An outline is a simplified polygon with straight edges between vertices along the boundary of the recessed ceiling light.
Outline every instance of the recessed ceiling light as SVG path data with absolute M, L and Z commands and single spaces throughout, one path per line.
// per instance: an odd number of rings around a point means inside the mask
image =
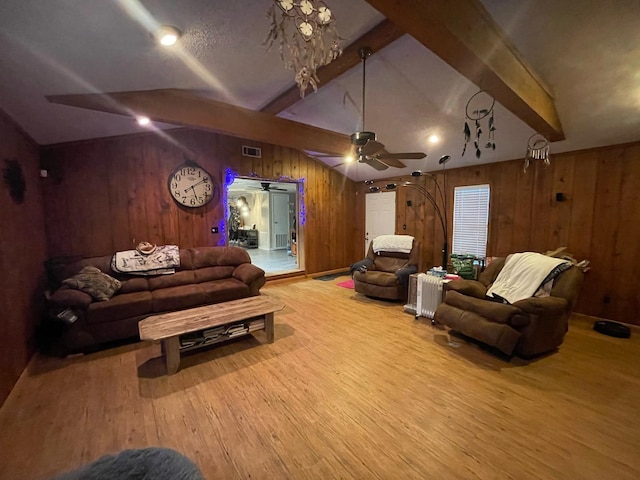
M 438 143 L 440 139 L 438 135 L 434 134 L 430 136 L 429 137 L 428 139 L 430 143 Z
M 166 46 L 170 46 L 175 44 L 180 36 L 180 31 L 175 27 L 168 25 L 162 25 L 156 33 L 156 37 L 161 45 Z
M 144 116 L 138 116 L 137 119 L 138 124 L 142 126 L 146 126 L 150 124 L 150 120 L 148 117 Z

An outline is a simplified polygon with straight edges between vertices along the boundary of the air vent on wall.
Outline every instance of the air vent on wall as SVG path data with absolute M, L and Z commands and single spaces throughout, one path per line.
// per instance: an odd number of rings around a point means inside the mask
M 262 156 L 261 148 L 255 147 L 246 146 L 242 146 L 242 155 L 250 157 L 261 158 Z

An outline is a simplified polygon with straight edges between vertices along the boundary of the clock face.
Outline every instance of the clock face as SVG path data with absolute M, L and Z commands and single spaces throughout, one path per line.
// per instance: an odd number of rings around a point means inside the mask
M 193 208 L 201 207 L 214 199 L 218 200 L 220 196 L 220 187 L 217 183 L 206 170 L 194 163 L 189 162 L 182 165 L 172 172 L 169 177 L 168 186 L 170 192 L 175 201 L 181 205 L 186 207 Z

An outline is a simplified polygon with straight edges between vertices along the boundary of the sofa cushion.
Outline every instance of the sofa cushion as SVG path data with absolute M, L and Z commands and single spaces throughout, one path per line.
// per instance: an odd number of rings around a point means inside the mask
M 127 279 L 121 279 L 121 287 L 118 293 L 120 294 L 136 292 L 149 290 L 148 278 L 144 277 L 133 277 L 127 276 Z
M 113 297 L 107 302 L 102 302 L 92 303 L 86 311 L 86 320 L 88 324 L 109 322 L 145 314 L 152 314 L 152 297 L 150 292 L 146 291 L 144 292 L 136 292 L 117 295 Z
M 354 280 L 374 285 L 383 286 L 390 286 L 394 287 L 399 285 L 399 280 L 395 273 L 391 273 L 379 271 L 372 271 L 368 270 L 370 271 L 362 272 L 358 271 L 354 272 Z
M 88 294 L 96 300 L 101 301 L 109 300 L 121 285 L 120 281 L 102 272 L 98 268 L 91 266 L 86 266 L 80 272 L 73 276 L 64 280 L 62 284 L 67 287 L 82 291 Z
M 478 279 L 486 288 L 494 282 L 504 265 L 507 257 L 494 257 L 490 264 L 479 274 Z
M 180 261 L 180 266 L 176 268 L 176 271 L 183 270 L 193 270 L 194 268 L 191 251 L 190 249 L 179 249 Z
M 167 311 L 171 311 L 189 308 L 205 304 L 206 301 L 204 293 L 200 285 L 194 284 L 192 285 L 185 285 L 167 288 L 158 289 L 152 291 L 152 306 L 153 312 L 157 313 Z
M 439 305 L 435 313 L 434 320 L 466 335 L 487 344 L 495 347 L 508 355 L 512 354 L 522 334 L 510 326 L 503 323 L 494 322 L 472 311 L 464 310 L 448 304 L 444 303 Z
M 149 290 L 155 290 L 180 286 L 188 285 L 196 283 L 194 271 L 192 270 L 185 270 L 181 271 L 178 271 L 172 274 L 164 275 L 159 275 L 148 278 Z
M 486 287 L 482 282 L 474 280 L 462 279 L 456 279 L 458 280 L 453 280 L 446 284 L 446 291 L 455 291 L 460 293 L 464 295 L 471 296 L 477 298 L 484 299 L 486 294 Z
M 396 258 L 389 256 L 379 256 L 375 258 L 375 269 L 378 271 L 394 273 L 399 269 L 404 267 L 409 264 L 405 254 L 404 257 L 406 258 Z
M 250 294 L 248 285 L 238 280 L 231 278 L 201 283 L 199 285 L 204 293 L 206 301 L 206 303 L 218 303 L 243 298 L 248 297 Z
M 374 285 L 374 284 L 362 282 L 355 279 L 354 282 L 354 290 L 358 293 L 372 297 L 393 300 L 403 299 L 405 298 L 401 290 L 401 285 L 386 286 Z
M 195 277 L 195 281 L 199 283 L 217 280 L 231 277 L 236 267 L 232 266 L 214 266 L 210 267 L 205 267 L 194 270 Z
M 250 263 L 246 263 L 238 266 L 233 272 L 232 277 L 248 285 L 261 278 L 264 279 L 265 273 L 262 269 Z
M 92 303 L 93 299 L 89 294 L 81 291 L 69 288 L 60 288 L 49 297 L 48 301 L 51 306 L 66 308 L 78 308 L 84 311 Z
M 521 327 L 527 325 L 531 319 L 521 310 L 515 306 L 467 296 L 455 291 L 448 291 L 444 302 L 463 311 L 472 311 L 490 321 L 496 323 L 507 324 L 516 327 Z
M 47 271 L 52 289 L 58 289 L 64 280 L 78 273 L 86 266 L 92 266 L 97 268 L 102 272 L 112 274 L 110 267 L 111 256 L 102 256 L 98 257 L 58 257 L 50 259 L 46 263 Z
M 190 249 L 194 268 L 200 268 L 212 266 L 237 266 L 246 263 L 251 263 L 251 259 L 248 253 L 243 248 L 232 246 L 230 247 L 210 247 L 194 248 Z

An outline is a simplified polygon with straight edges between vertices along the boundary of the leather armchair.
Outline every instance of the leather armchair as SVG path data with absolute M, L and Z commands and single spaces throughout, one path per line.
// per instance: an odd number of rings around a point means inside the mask
M 554 281 L 550 296 L 546 297 L 531 297 L 509 304 L 497 303 L 485 298 L 485 294 L 504 265 L 505 259 L 501 258 L 493 261 L 480 275 L 478 280 L 454 280 L 447 285 L 447 293 L 444 301 L 435 312 L 434 321 L 498 349 L 509 356 L 515 354 L 524 357 L 532 357 L 554 350 L 561 344 L 568 329 L 568 320 L 577 300 L 583 278 L 583 271 L 578 267 L 574 266 L 557 276 Z
M 372 297 L 393 300 L 407 300 L 408 294 L 409 275 L 417 272 L 419 257 L 419 243 L 414 238 L 410 253 L 404 253 L 381 251 L 375 253 L 373 249 L 373 242 L 371 242 L 366 258 L 352 265 L 350 270 L 354 280 L 354 287 L 356 292 Z

